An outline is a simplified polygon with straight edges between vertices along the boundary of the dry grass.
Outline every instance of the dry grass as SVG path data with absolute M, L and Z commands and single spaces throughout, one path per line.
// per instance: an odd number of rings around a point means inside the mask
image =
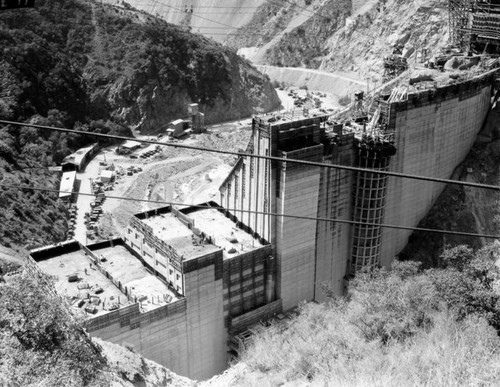
M 328 304 L 307 304 L 302 306 L 300 315 L 285 326 L 274 326 L 256 336 L 252 345 L 242 357 L 238 370 L 238 378 L 233 377 L 227 385 L 318 385 L 357 386 L 457 386 L 496 385 L 500 383 L 500 340 L 494 328 L 484 319 L 475 314 L 457 320 L 458 315 L 446 306 L 431 279 L 426 273 L 417 273 L 417 265 L 409 263 L 395 263 L 396 271 L 359 274 L 351 285 L 350 300 L 335 300 Z
M 422 330 L 408 340 L 384 345 L 377 340 L 367 341 L 356 326 L 350 322 L 350 310 L 343 307 L 309 304 L 304 309 L 302 314 L 281 334 L 274 329 L 267 330 L 258 338 L 242 360 L 246 367 L 234 385 L 321 384 L 340 386 L 458 386 L 493 385 L 500 382 L 500 357 L 498 353 L 500 341 L 496 333 L 485 320 L 471 317 L 462 322 L 457 322 L 453 315 L 445 311 L 434 313 L 434 327 L 427 331 Z

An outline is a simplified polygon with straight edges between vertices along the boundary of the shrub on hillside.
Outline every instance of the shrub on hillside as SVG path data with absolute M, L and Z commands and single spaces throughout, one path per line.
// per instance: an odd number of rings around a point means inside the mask
M 349 105 L 352 101 L 349 95 L 345 95 L 341 97 L 340 97 L 338 101 L 341 106 L 345 107 Z
M 100 351 L 83 332 L 78 322 L 70 314 L 60 298 L 49 296 L 42 287 L 51 282 L 49 276 L 41 276 L 36 280 L 26 277 L 21 277 L 11 280 L 6 284 L 0 284 L 0 377 L 0 383 L 5 382 L 9 385 L 25 386 L 30 385 L 64 386 L 75 385 L 106 385 L 100 378 L 100 372 L 106 364 Z
M 242 355 L 242 362 L 246 367 L 246 372 L 240 376 L 239 383 L 253 385 L 263 382 L 274 384 L 292 383 L 299 384 L 311 383 L 341 385 L 380 385 L 389 386 L 412 385 L 476 385 L 479 379 L 483 385 L 495 384 L 500 378 L 500 340 L 497 333 L 498 297 L 492 288 L 497 271 L 491 259 L 491 248 L 480 251 L 469 260 L 466 247 L 445 253 L 448 262 L 460 262 L 459 267 L 421 271 L 418 264 L 411 262 L 395 262 L 392 271 L 376 270 L 358 274 L 350 284 L 349 299 L 332 299 L 329 304 L 307 304 L 302 307 L 299 316 L 285 325 L 275 325 L 255 336 L 251 347 Z

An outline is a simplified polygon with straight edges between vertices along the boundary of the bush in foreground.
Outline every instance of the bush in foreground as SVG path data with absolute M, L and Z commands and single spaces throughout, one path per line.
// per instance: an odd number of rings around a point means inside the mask
M 500 340 L 496 330 L 499 313 L 498 296 L 493 286 L 498 276 L 498 271 L 492 264 L 484 250 L 475 255 L 461 248 L 444 256 L 449 263 L 447 268 L 421 272 L 418 264 L 410 262 L 395 263 L 392 271 L 379 270 L 359 274 L 350 285 L 349 300 L 335 299 L 326 304 L 307 304 L 302 307 L 300 315 L 286 326 L 274 326 L 255 337 L 253 345 L 241 358 L 245 366 L 236 385 L 258 384 L 274 385 L 283 383 L 349 385 L 495 385 L 500 379 Z
M 71 316 L 62 300 L 58 297 L 47 295 L 38 281 L 50 281 L 48 277 L 43 276 L 37 281 L 26 277 L 21 277 L 10 280 L 8 284 L 0 284 L 0 385 L 3 381 L 8 385 L 19 386 L 72 386 L 85 385 L 102 386 L 106 384 L 101 372 L 106 366 L 100 350 L 83 331 L 79 323 Z

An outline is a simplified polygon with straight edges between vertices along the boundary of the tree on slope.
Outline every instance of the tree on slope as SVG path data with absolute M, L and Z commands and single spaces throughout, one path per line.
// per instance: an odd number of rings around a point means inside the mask
M 395 262 L 391 271 L 376 270 L 359 273 L 350 285 L 347 299 L 332 299 L 330 304 L 307 304 L 302 307 L 300 316 L 284 325 L 278 324 L 256 336 L 253 344 L 242 357 L 247 372 L 237 381 L 242 384 L 272 383 L 327 383 L 343 385 L 460 385 L 495 384 L 500 378 L 500 340 L 497 333 L 499 310 L 495 283 L 498 271 L 491 259 L 491 250 L 486 249 L 474 254 L 462 247 L 445 255 L 446 268 L 422 271 L 415 262 Z
M 500 293 L 494 288 L 500 277 L 500 272 L 494 261 L 496 246 L 492 245 L 485 247 L 475 253 L 469 247 L 461 245 L 444 251 L 441 258 L 445 265 L 446 269 L 432 269 L 425 272 L 434 285 L 440 300 L 456 313 L 458 319 L 462 319 L 467 316 L 474 315 L 484 317 L 500 333 Z
M 74 385 L 106 385 L 100 373 L 105 364 L 99 350 L 84 333 L 80 325 L 71 315 L 61 299 L 46 293 L 40 283 L 50 283 L 50 278 L 42 276 L 36 280 L 22 276 L 0 285 L 0 385 L 3 381 L 8 385 L 20 386 L 35 385 L 65 386 Z

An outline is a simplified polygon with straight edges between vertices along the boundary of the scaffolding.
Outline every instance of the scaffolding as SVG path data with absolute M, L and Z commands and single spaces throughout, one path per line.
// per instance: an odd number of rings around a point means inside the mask
M 361 269 L 369 267 L 377 267 L 380 263 L 381 229 L 380 225 L 383 221 L 387 190 L 388 176 L 375 173 L 360 171 L 355 174 L 355 182 L 353 196 L 353 220 L 361 223 L 354 225 L 352 251 L 349 274 L 353 275 Z M 395 154 L 395 148 L 391 143 L 383 141 L 377 141 L 367 136 L 358 142 L 356 166 L 380 171 L 388 171 L 391 157 Z
M 453 44 L 457 45 L 465 51 L 474 50 L 472 51 L 499 54 L 500 52 L 500 0 L 449 0 L 448 4 L 449 8 L 449 17 L 450 33 Z

